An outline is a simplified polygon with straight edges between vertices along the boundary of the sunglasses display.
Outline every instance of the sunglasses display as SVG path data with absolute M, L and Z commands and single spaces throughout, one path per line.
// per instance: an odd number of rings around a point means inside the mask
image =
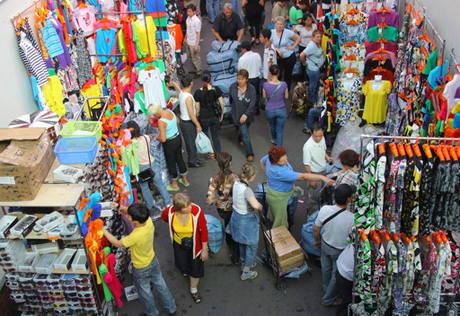
M 93 296 L 93 292 L 77 292 L 77 296 L 80 298 L 93 298 L 94 294 Z

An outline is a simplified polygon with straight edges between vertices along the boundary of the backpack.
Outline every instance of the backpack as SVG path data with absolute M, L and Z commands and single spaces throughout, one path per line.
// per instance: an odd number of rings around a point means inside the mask
M 308 99 L 309 99 L 308 86 L 303 82 L 298 82 L 295 87 L 293 93 L 291 104 L 290 112 L 294 113 L 298 115 L 302 115 L 308 113 L 308 111 L 310 107 Z

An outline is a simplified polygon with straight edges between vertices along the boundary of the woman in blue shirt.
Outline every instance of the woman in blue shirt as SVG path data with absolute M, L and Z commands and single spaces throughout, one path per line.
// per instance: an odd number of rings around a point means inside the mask
M 292 224 L 293 216 L 296 210 L 298 196 L 294 184 L 297 181 L 307 180 L 308 181 L 323 181 L 330 185 L 335 182 L 325 176 L 308 173 L 302 173 L 294 172 L 292 167 L 288 162 L 286 151 L 284 147 L 274 146 L 269 151 L 268 155 L 264 156 L 260 161 L 261 167 L 266 173 L 267 177 L 267 201 L 269 205 L 269 209 L 268 218 L 273 221 L 273 229 L 283 225 L 287 227 Z
M 292 31 L 285 28 L 285 18 L 280 16 L 275 19 L 275 28 L 272 32 L 271 38 L 277 52 L 278 57 L 277 62 L 280 69 L 280 79 L 282 76 L 284 80 L 287 84 L 289 90 L 290 89 L 291 83 L 291 79 L 293 70 L 296 60 L 295 50 L 301 41 L 301 37 L 297 34 Z

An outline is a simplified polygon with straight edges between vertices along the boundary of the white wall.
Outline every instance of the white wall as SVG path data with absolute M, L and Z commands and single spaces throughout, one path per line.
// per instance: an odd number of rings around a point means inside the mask
M 460 0 L 420 0 L 426 8 L 425 14 L 430 20 L 441 37 L 446 40 L 446 46 L 444 58 L 448 60 L 450 59 L 450 55 L 451 49 L 454 49 L 454 53 L 456 54 L 456 59 L 460 64 L 460 38 L 459 34 L 460 30 L 460 20 L 459 16 L 460 8 Z M 430 36 L 433 33 L 429 32 Z
M 26 114 L 31 113 L 39 109 L 34 99 L 28 74 L 19 55 L 19 51 L 13 26 L 10 19 L 33 3 L 33 0 L 4 0 L 0 5 L 0 32 L 1 36 L 0 53 L 0 127 L 7 127 L 10 122 L 17 117 Z M 24 12 L 23 16 L 31 16 L 30 22 L 35 24 L 34 13 L 34 7 Z M 35 25 L 31 26 L 35 31 Z

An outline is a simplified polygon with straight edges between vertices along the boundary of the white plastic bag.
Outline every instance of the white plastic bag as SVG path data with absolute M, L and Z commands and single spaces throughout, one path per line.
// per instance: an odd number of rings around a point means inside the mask
M 197 148 L 197 152 L 200 154 L 205 154 L 214 152 L 212 147 L 211 142 L 207 136 L 202 132 L 201 132 L 197 134 L 197 137 L 195 143 Z
M 344 150 L 349 149 L 353 149 L 355 152 L 360 153 L 360 137 L 363 132 L 359 125 L 360 125 L 362 121 L 360 118 L 357 118 L 353 121 L 349 121 L 340 129 L 333 146 L 331 156 L 335 159 L 337 159 L 339 154 Z
M 187 60 L 187 55 L 186 53 L 182 53 L 180 56 L 181 60 L 181 63 L 184 64 Z

